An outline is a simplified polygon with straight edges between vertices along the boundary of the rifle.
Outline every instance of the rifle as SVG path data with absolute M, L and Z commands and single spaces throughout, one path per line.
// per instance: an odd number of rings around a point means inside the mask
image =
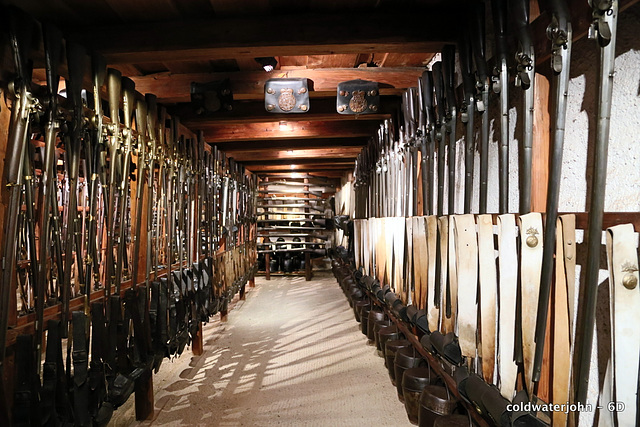
M 73 115 L 70 135 L 64 139 L 66 149 L 69 192 L 69 198 L 67 206 L 67 216 L 64 226 L 66 234 L 64 268 L 65 274 L 63 285 L 62 312 L 62 337 L 68 337 L 68 330 L 69 305 L 71 282 L 71 273 L 74 259 L 73 255 L 75 246 L 76 265 L 78 270 L 77 282 L 84 283 L 84 275 L 82 267 L 81 242 L 78 242 L 78 206 L 77 195 L 81 144 L 84 128 L 84 114 L 81 94 L 83 77 L 84 50 L 80 45 L 68 41 L 66 46 L 67 54 L 67 61 L 69 72 L 69 77 L 67 85 L 67 91 L 73 107 Z
M 479 214 L 487 213 L 488 168 L 489 117 L 488 111 L 489 95 L 489 80 L 485 56 L 485 11 L 484 1 L 478 1 L 475 5 L 475 16 L 470 14 L 471 23 L 470 27 L 473 31 L 471 35 L 472 47 L 477 74 L 477 78 L 476 85 L 480 92 L 481 98 L 476 103 L 478 111 L 481 112 L 482 121 L 480 155 L 480 179 Z
M 425 207 L 424 214 L 431 215 L 434 213 L 433 204 L 433 188 L 434 180 L 433 174 L 435 150 L 435 115 L 433 107 L 433 78 L 432 71 L 425 71 L 422 75 L 420 79 L 422 99 L 422 105 L 424 109 L 425 121 L 425 137 L 426 135 L 423 157 L 426 162 L 422 164 L 423 170 L 422 176 L 423 186 L 423 202 Z
M 505 0 L 491 0 L 493 21 L 495 35 L 496 61 L 493 78 L 493 91 L 500 94 L 500 139 L 499 162 L 499 213 L 507 213 L 509 209 L 508 203 L 509 187 L 509 147 L 508 86 L 507 57 L 506 21 L 507 19 L 507 4 Z
M 120 176 L 121 180 L 119 191 L 119 227 L 118 246 L 116 262 L 115 277 L 116 292 L 120 296 L 122 271 L 122 266 L 125 256 L 125 247 L 126 245 L 125 236 L 127 212 L 127 202 L 129 191 L 131 155 L 133 142 L 132 127 L 132 120 L 135 98 L 135 83 L 130 79 L 125 77 L 121 79 L 122 89 L 123 108 L 124 118 L 124 143 L 121 148 L 121 172 Z M 134 282 L 136 278 L 131 278 Z
M 142 225 L 142 215 L 146 173 L 148 169 L 147 146 L 147 136 L 148 126 L 147 121 L 148 117 L 146 101 L 141 100 L 137 100 L 135 110 L 136 128 L 138 136 L 137 142 L 138 150 L 138 161 L 136 183 L 135 208 L 136 215 L 135 219 L 134 230 L 132 233 L 133 246 L 132 265 L 131 275 L 132 283 L 132 288 L 136 290 L 138 271 L 138 263 L 140 252 L 140 246 L 141 242 L 140 237 Z
M 469 30 L 464 30 L 459 46 L 459 56 L 463 86 L 464 99 L 461 108 L 461 122 L 466 125 L 465 146 L 464 152 L 465 164 L 464 199 L 463 213 L 468 214 L 471 212 L 471 204 L 473 192 L 474 158 L 475 149 L 474 138 L 474 122 L 476 98 L 476 90 L 474 80 L 474 73 L 472 65 L 472 56 Z
M 515 57 L 517 64 L 516 68 L 515 85 L 524 89 L 523 114 L 523 130 L 522 143 L 520 149 L 521 154 L 520 185 L 519 210 L 520 214 L 530 213 L 531 207 L 531 182 L 533 135 L 534 80 L 535 76 L 535 54 L 529 27 L 529 0 L 518 0 L 513 3 L 512 14 L 512 19 L 515 23 L 518 42 L 518 47 Z
M 88 169 L 88 173 L 85 179 L 89 178 L 91 182 L 89 193 L 90 200 L 89 207 L 89 217 L 87 229 L 87 237 L 88 241 L 85 262 L 85 304 L 89 304 L 93 285 L 100 283 L 99 268 L 99 259 L 97 253 L 97 215 L 99 200 L 98 188 L 101 182 L 100 178 L 104 169 L 103 156 L 105 142 L 103 133 L 105 129 L 103 123 L 102 101 L 100 95 L 100 91 L 105 79 L 106 65 L 104 58 L 94 52 L 91 57 L 93 96 L 93 116 L 91 137 L 87 139 L 88 143 L 85 146 Z M 93 270 L 93 281 L 91 276 Z
M 27 15 L 14 8 L 8 10 L 9 14 L 9 33 L 12 51 L 15 63 L 16 80 L 12 86 L 12 93 L 15 99 L 11 117 L 4 172 L 5 184 L 8 188 L 8 202 L 5 214 L 5 221 L 4 242 L 2 248 L 3 265 L 2 280 L 0 287 L 0 361 L 0 393 L 1 414 L 6 415 L 7 426 L 10 420 L 8 400 L 9 391 L 4 383 L 4 364 L 7 332 L 9 321 L 9 306 L 11 298 L 11 292 L 15 289 L 16 277 L 16 244 L 18 233 L 18 217 L 21 201 L 21 193 L 23 181 L 22 170 L 28 135 L 28 128 L 32 113 L 37 106 L 37 102 L 30 92 L 31 70 L 28 59 L 33 27 L 33 22 Z
M 105 198 L 109 200 L 106 209 L 106 225 L 105 223 L 107 237 L 106 241 L 105 280 L 105 299 L 107 302 L 106 310 L 107 323 L 110 317 L 109 298 L 115 281 L 114 262 L 114 235 L 115 225 L 116 175 L 118 163 L 118 153 L 120 142 L 119 108 L 121 93 L 121 81 L 122 77 L 120 72 L 114 69 L 107 69 L 107 84 L 109 107 L 111 123 L 108 127 L 109 170 L 108 181 L 108 187 Z
M 556 228 L 559 192 L 562 169 L 562 161 L 566 113 L 566 108 L 572 38 L 572 33 L 567 6 L 564 0 L 559 0 L 550 3 L 552 18 L 551 23 L 547 29 L 547 35 L 550 39 L 552 47 L 551 61 L 554 74 L 555 93 L 554 104 L 555 119 L 550 162 L 550 173 L 547 190 L 546 213 L 543 242 L 553 242 L 556 234 Z M 551 285 L 554 269 L 554 244 L 545 244 L 543 248 L 541 283 L 538 304 L 535 338 L 536 344 L 532 378 L 535 382 L 539 381 L 542 363 L 548 311 L 548 307 Z
M 600 81 L 598 103 L 598 116 L 595 147 L 595 161 L 593 170 L 589 213 L 586 270 L 585 276 L 586 280 L 585 307 L 581 318 L 582 336 L 577 379 L 578 378 L 576 401 L 586 403 L 588 380 L 593 341 L 593 327 L 596 317 L 597 290 L 599 281 L 598 276 L 606 183 L 610 117 L 614 68 L 618 4 L 618 0 L 612 0 L 607 2 L 591 2 L 593 10 L 594 21 L 591 28 L 590 36 L 598 41 L 600 48 Z
M 445 101 L 444 94 L 444 85 L 442 71 L 442 62 L 436 62 L 433 66 L 432 74 L 433 73 L 438 116 L 436 127 L 441 128 L 436 134 L 436 138 L 439 142 L 438 149 L 438 188 L 437 215 L 442 217 L 444 210 L 444 192 L 445 164 L 446 134 L 447 130 Z
M 455 213 L 455 189 L 456 140 L 456 102 L 454 86 L 455 54 L 455 45 L 445 45 L 442 52 L 443 75 L 445 88 L 444 93 L 447 110 L 446 114 L 447 132 L 449 134 L 448 161 L 449 165 L 448 174 L 448 190 L 449 194 L 448 203 L 448 214 L 451 215 Z

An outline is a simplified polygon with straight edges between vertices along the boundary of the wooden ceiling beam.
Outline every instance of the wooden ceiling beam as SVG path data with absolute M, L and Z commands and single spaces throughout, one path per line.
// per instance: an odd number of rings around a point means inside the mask
M 290 178 L 296 178 L 302 175 L 312 177 L 317 177 L 328 178 L 332 180 L 335 180 L 338 185 L 341 178 L 348 174 L 351 170 L 326 170 L 324 171 L 309 171 L 305 173 L 291 172 L 273 172 L 269 171 L 256 173 L 260 177 L 269 177 L 269 179 Z
M 238 150 L 251 150 L 255 152 L 266 152 L 274 150 L 288 150 L 301 148 L 308 149 L 315 149 L 329 147 L 364 147 L 367 143 L 369 138 L 363 137 L 344 137 L 340 138 L 291 139 L 282 140 L 252 141 L 238 141 L 220 142 L 215 144 L 219 150 L 226 152 L 232 152 Z
M 110 64 L 225 59 L 240 57 L 295 56 L 304 55 L 353 54 L 369 52 L 438 52 L 444 42 L 455 40 L 456 28 L 452 21 L 457 15 L 450 10 L 433 10 L 428 14 L 429 25 L 425 25 L 425 16 L 420 13 L 318 13 L 293 15 L 229 17 L 222 19 L 127 24 L 97 27 L 93 26 L 64 28 L 67 33 L 104 54 Z
M 266 152 L 266 151 L 243 150 L 233 151 L 226 151 L 227 156 L 232 157 L 238 161 L 242 162 L 253 161 L 264 162 L 276 160 L 281 160 L 285 162 L 289 162 L 293 161 L 297 162 L 303 159 L 314 159 L 314 161 L 325 161 L 326 158 L 343 160 L 346 158 L 355 159 L 361 151 L 361 147 L 337 147 L 335 148 L 312 149 L 304 150 L 286 150 L 278 151 L 274 150 Z
M 339 114 L 336 110 L 336 99 L 316 99 L 312 101 L 310 111 L 304 114 L 282 114 L 270 113 L 266 111 L 264 101 L 253 102 L 243 101 L 234 103 L 232 111 L 221 111 L 200 115 L 196 114 L 191 104 L 181 104 L 171 109 L 171 113 L 181 118 L 182 123 L 191 128 L 199 128 L 201 124 L 237 124 L 263 122 L 298 121 L 339 121 L 362 120 L 382 120 L 392 117 L 399 105 L 399 98 L 386 96 L 381 99 L 379 112 L 371 114 L 353 115 Z
M 268 73 L 263 71 L 254 71 L 215 73 L 199 73 L 181 74 L 161 73 L 132 77 L 138 91 L 142 93 L 154 93 L 157 97 L 159 102 L 168 103 L 190 103 L 190 88 L 192 82 L 202 83 L 230 79 L 234 100 L 264 100 L 264 86 L 266 81 L 273 78 L 308 78 L 310 87 L 311 111 L 314 107 L 313 102 L 314 98 L 328 97 L 335 98 L 337 87 L 340 82 L 357 79 L 375 81 L 380 84 L 380 95 L 385 96 L 396 96 L 401 95 L 403 90 L 408 87 L 417 86 L 417 81 L 424 71 L 423 67 L 391 68 L 383 68 L 370 67 L 366 68 L 277 70 Z
M 348 167 L 355 164 L 355 157 L 351 158 L 345 158 L 334 156 L 335 157 L 312 158 L 286 159 L 274 159 L 260 160 L 252 159 L 244 161 L 237 160 L 249 168 L 256 165 L 260 166 L 263 165 L 269 165 L 273 166 L 277 165 L 281 166 L 300 165 L 325 166 L 330 168 L 337 167 Z M 233 156 L 229 156 L 235 158 Z
M 284 173 L 289 172 L 306 172 L 324 170 L 322 171 L 330 170 L 353 171 L 353 165 L 345 165 L 337 164 L 339 165 L 305 164 L 299 164 L 295 163 L 290 165 L 273 165 L 269 164 L 265 165 L 250 165 L 246 166 L 246 169 L 254 173 L 265 172 L 267 171 Z
M 317 121 L 311 122 L 299 121 L 287 123 L 287 130 L 280 130 L 280 124 L 276 122 L 251 123 L 240 125 L 225 125 L 219 126 L 211 125 L 203 126 L 193 131 L 202 130 L 206 141 L 210 143 L 238 141 L 254 141 L 276 139 L 281 140 L 307 138 L 320 138 L 369 137 L 374 136 L 380 126 L 378 121 L 329 122 Z

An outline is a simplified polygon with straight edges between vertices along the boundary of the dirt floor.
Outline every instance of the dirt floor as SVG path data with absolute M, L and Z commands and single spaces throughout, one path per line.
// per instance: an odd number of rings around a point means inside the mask
M 331 273 L 320 272 L 308 283 L 301 277 L 272 278 L 269 282 L 262 277 L 256 278 L 256 288 L 247 288 L 246 300 L 235 303 L 226 323 L 221 323 L 218 315 L 204 327 L 205 346 L 203 356 L 192 356 L 189 349 L 179 358 L 171 362 L 165 359 L 159 373 L 154 376 L 155 410 L 153 421 L 135 422 L 133 397 L 115 413 L 110 426 L 150 425 L 197 426 L 410 426 L 404 408 L 397 397 L 382 359 L 360 331 L 352 310 Z

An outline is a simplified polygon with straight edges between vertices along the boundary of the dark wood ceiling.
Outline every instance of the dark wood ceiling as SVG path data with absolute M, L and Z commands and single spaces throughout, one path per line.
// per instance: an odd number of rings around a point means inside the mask
M 418 77 L 445 41 L 452 41 L 455 25 L 450 20 L 456 7 L 464 1 L 425 0 L 44 0 L 9 0 L 41 21 L 58 23 L 66 36 L 102 53 L 110 65 L 134 80 L 139 93 L 153 93 L 193 131 L 203 130 L 207 140 L 259 174 L 305 173 L 333 177 L 340 176 L 353 169 L 355 157 L 383 120 L 391 116 L 399 104 L 399 96 L 405 88 L 416 85 Z M 277 77 L 307 77 L 311 86 L 311 107 L 309 113 L 288 115 L 271 114 L 264 111 L 263 88 L 265 80 Z M 358 78 L 380 82 L 382 107 L 377 114 L 357 117 L 337 114 L 335 110 L 336 87 L 339 82 Z M 234 96 L 234 109 L 201 117 L 196 115 L 190 103 L 190 82 L 209 82 L 229 78 Z M 273 55 L 279 62 L 274 71 L 267 74 L 253 58 Z M 37 69 L 33 76 L 44 75 Z

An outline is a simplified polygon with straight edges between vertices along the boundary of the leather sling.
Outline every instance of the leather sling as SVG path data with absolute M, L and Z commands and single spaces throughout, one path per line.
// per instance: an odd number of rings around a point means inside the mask
M 565 236 L 574 241 L 575 237 L 571 238 L 569 231 L 564 229 L 565 222 L 558 218 L 556 228 L 556 243 L 555 282 L 553 288 L 553 340 L 553 376 L 552 393 L 554 401 L 563 402 L 569 402 L 570 396 L 569 390 L 572 360 L 571 353 L 571 347 L 568 290 L 569 284 L 567 280 L 564 247 L 565 249 Z M 554 425 L 567 425 L 567 414 L 561 411 L 555 411 L 552 415 Z M 570 221 L 566 222 L 569 227 Z
M 459 288 L 457 294 L 457 325 L 459 341 L 462 355 L 470 359 L 476 357 L 477 314 L 478 310 L 477 304 L 478 262 L 478 246 L 475 219 L 473 215 L 451 215 L 453 233 L 454 249 L 457 279 Z M 452 305 L 452 313 L 454 308 Z
M 415 290 L 415 278 L 413 274 L 413 218 L 405 218 L 404 220 L 405 242 L 403 246 L 404 262 L 400 264 L 405 277 L 402 281 L 403 289 L 406 296 L 405 299 L 407 305 L 414 304 L 415 298 L 414 294 Z
M 438 218 L 438 251 L 439 259 L 437 263 L 439 274 L 436 290 L 436 296 L 440 308 L 441 322 L 440 328 L 443 334 L 454 332 L 454 320 L 448 312 L 447 307 L 448 299 L 447 292 L 449 280 L 448 253 L 448 245 L 449 241 L 448 236 L 448 217 L 444 216 Z
M 432 332 L 439 329 L 440 305 L 435 302 L 436 294 L 436 283 L 439 279 L 437 273 L 438 271 L 436 267 L 438 240 L 438 219 L 434 215 L 426 217 L 427 252 L 428 256 L 427 265 L 427 281 L 426 285 L 427 291 L 427 300 L 426 305 L 429 328 Z
M 494 369 L 496 357 L 496 317 L 498 288 L 497 283 L 493 225 L 492 215 L 477 215 L 478 229 L 478 251 L 480 286 L 480 307 L 482 372 L 482 376 L 487 383 L 494 384 Z
M 23 427 L 30 427 L 36 424 L 40 424 L 40 420 L 37 419 L 38 413 L 36 382 L 37 379 L 33 372 L 33 337 L 29 335 L 18 335 L 16 339 L 15 350 L 15 360 L 16 372 L 13 411 L 13 420 L 14 426 Z
M 420 309 L 426 312 L 427 302 L 427 285 L 428 263 L 428 258 L 426 232 L 426 217 L 423 216 L 413 217 L 413 270 L 415 289 L 413 300 L 414 304 Z
M 617 411 L 614 415 L 619 426 L 635 425 L 637 406 L 638 364 L 640 357 L 640 336 L 637 331 L 637 326 L 640 322 L 640 293 L 638 272 L 637 237 L 632 224 L 622 224 L 607 229 L 607 254 L 609 273 L 610 309 L 612 330 L 611 349 L 612 361 L 611 366 L 613 390 L 612 395 L 617 402 L 622 402 L 626 405 L 623 411 Z
M 522 337 L 525 380 L 528 396 L 533 396 L 533 389 L 534 385 L 532 380 L 533 370 L 533 361 L 535 353 L 535 335 L 537 312 L 537 303 L 539 296 L 542 262 L 543 234 L 542 217 L 540 213 L 530 213 L 519 217 L 521 257 L 521 274 L 520 279 L 521 285 Z
M 72 313 L 73 337 L 73 361 L 74 373 L 73 378 L 74 424 L 80 426 L 87 426 L 91 425 L 91 420 L 89 412 L 89 392 L 88 369 L 88 355 L 86 329 L 87 319 L 85 313 L 77 310 Z
M 498 246 L 499 254 L 498 258 L 499 280 L 498 347 L 498 368 L 499 386 L 502 396 L 509 400 L 513 398 L 515 391 L 518 367 L 515 361 L 515 343 L 516 317 L 518 274 L 517 265 L 518 261 L 517 246 L 517 230 L 515 216 L 511 214 L 498 215 L 497 221 L 498 227 Z
M 104 306 L 102 302 L 95 302 L 91 304 L 91 324 L 92 328 L 91 341 L 91 358 L 89 374 L 89 413 L 92 418 L 96 417 L 107 396 L 107 390 L 105 384 L 105 371 L 103 363 L 104 349 L 104 337 L 106 333 L 106 327 L 104 311 Z

